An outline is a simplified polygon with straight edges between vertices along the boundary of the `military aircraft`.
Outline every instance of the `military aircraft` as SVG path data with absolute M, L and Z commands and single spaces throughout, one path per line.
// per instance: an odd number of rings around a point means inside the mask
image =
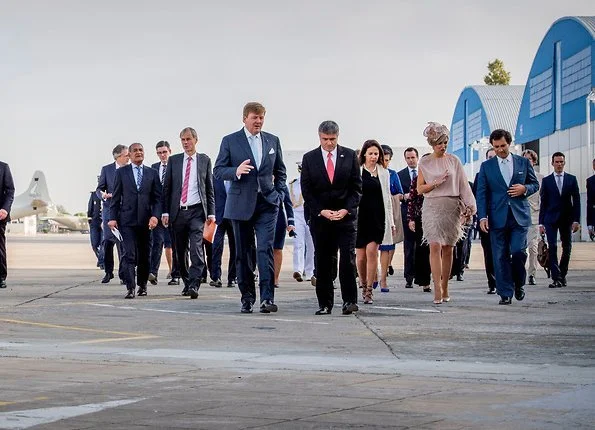
M 51 200 L 48 190 L 45 176 L 42 171 L 35 171 L 32 179 L 27 190 L 23 193 L 15 197 L 12 206 L 10 217 L 14 220 L 32 215 L 42 215 L 47 213 L 49 208 L 55 210 L 55 206 Z

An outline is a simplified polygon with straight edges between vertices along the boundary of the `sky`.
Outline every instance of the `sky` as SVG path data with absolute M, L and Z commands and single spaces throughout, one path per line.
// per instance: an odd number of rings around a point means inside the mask
M 71 213 L 84 211 L 102 165 L 112 162 L 111 151 L 116 144 L 143 143 L 146 165 L 157 161 L 154 146 L 158 140 L 170 141 L 174 153 L 180 151 L 179 130 L 190 125 L 199 133 L 199 151 L 210 155 L 214 164 L 222 137 L 242 128 L 242 108 L 247 101 L 260 101 L 268 109 L 264 129 L 280 137 L 283 149 L 305 151 L 318 146 L 317 127 L 324 119 L 336 120 L 341 128 L 340 143 L 355 149 L 371 137 L 384 144 L 400 147 L 426 145 L 422 132 L 428 120 L 450 125 L 457 99 L 465 86 L 482 84 L 488 62 L 499 57 L 512 76 L 511 83 L 524 85 L 539 44 L 554 21 L 564 16 L 594 15 L 593 0 L 537 1 L 341 0 L 180 1 L 0 0 L 0 159 L 10 164 L 18 195 L 25 190 L 35 170 L 44 171 L 53 202 L 64 206 Z M 405 165 L 397 153 L 392 168 Z

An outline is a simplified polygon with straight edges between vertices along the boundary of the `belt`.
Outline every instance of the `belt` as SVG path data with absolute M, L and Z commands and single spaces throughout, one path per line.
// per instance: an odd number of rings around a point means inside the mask
M 202 204 L 200 203 L 196 203 L 198 204 L 188 205 L 180 205 L 179 209 L 182 210 L 187 210 L 199 207 Z

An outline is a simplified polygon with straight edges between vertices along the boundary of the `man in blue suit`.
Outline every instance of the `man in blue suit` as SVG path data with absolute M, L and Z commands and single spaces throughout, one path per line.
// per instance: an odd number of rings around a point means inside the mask
M 497 293 L 501 296 L 500 305 L 511 305 L 513 293 L 518 301 L 525 297 L 524 286 L 526 279 L 525 263 L 527 258 L 527 232 L 531 224 L 530 207 L 527 197 L 539 190 L 539 184 L 534 171 L 527 159 L 510 153 L 511 135 L 507 130 L 497 129 L 490 134 L 490 142 L 497 156 L 482 163 L 477 179 L 477 195 L 478 217 L 480 221 L 480 229 L 486 234 L 489 229 L 495 272 Z
M 254 274 L 255 265 L 249 255 L 256 234 L 260 295 L 260 313 L 276 312 L 278 308 L 274 301 L 274 276 L 273 245 L 278 208 L 284 196 L 283 190 L 286 182 L 286 170 L 283 161 L 279 138 L 271 134 L 261 131 L 266 111 L 261 103 L 249 102 L 243 109 L 244 128 L 223 138 L 213 173 L 216 178 L 230 182 L 224 216 L 232 220 L 236 244 L 236 266 L 238 278 L 238 286 L 241 292 L 241 313 L 252 313 L 256 297 Z
M 229 257 L 227 283 L 227 287 L 233 288 L 236 277 L 236 268 L 235 239 L 231 220 L 224 217 L 224 213 L 227 197 L 227 189 L 229 186 L 229 181 L 214 179 L 215 207 L 216 222 L 217 226 L 213 242 L 212 259 L 212 273 L 213 281 L 209 284 L 218 288 L 222 287 L 222 271 L 221 269 L 225 235 L 227 234 L 229 250 Z
M 114 188 L 116 172 L 118 169 L 128 164 L 129 160 L 128 146 L 118 144 L 114 147 L 112 154 L 115 162 L 102 167 L 96 191 L 97 196 L 103 200 L 103 209 L 102 213 L 103 225 L 103 241 L 102 245 L 104 257 L 104 265 L 105 275 L 101 282 L 108 283 L 113 279 L 114 261 L 113 253 L 114 245 L 116 246 L 119 262 L 119 278 L 124 282 L 123 268 L 121 263 L 122 249 L 122 245 L 111 232 L 108 226 L 108 222 L 110 219 L 110 204 Z
M 7 265 L 6 242 L 5 236 L 6 225 L 10 220 L 10 212 L 14 198 L 15 188 L 9 165 L 3 162 L 0 162 L 0 288 L 7 288 L 6 282 L 7 272 Z
M 102 244 L 103 240 L 102 221 L 102 200 L 97 194 L 95 190 L 90 193 L 90 197 L 88 202 L 87 217 L 89 225 L 90 239 L 92 248 L 97 258 L 97 267 L 104 269 Z
M 122 261 L 127 289 L 126 299 L 132 299 L 135 295 L 135 272 L 138 288 L 137 296 L 146 296 L 150 259 L 150 232 L 157 226 L 158 220 L 161 215 L 161 184 L 157 173 L 155 169 L 143 165 L 144 157 L 144 149 L 140 143 L 133 143 L 129 148 L 132 163 L 117 170 L 115 178 L 114 190 L 112 195 L 110 207 L 110 220 L 108 224 L 110 229 L 119 228 L 124 243 Z
M 564 172 L 565 156 L 562 152 L 555 152 L 552 156 L 552 164 L 554 171 L 551 175 L 545 176 L 542 181 L 542 186 L 540 194 L 541 199 L 539 215 L 540 233 L 547 235 L 550 274 L 553 282 L 548 286 L 552 288 L 565 287 L 572 245 L 570 233 L 578 231 L 580 224 L 580 194 L 577 180 L 575 176 Z M 557 256 L 557 241 L 558 231 L 562 245 L 562 254 L 559 264 Z
M 595 236 L 595 174 L 586 179 L 587 199 L 587 213 L 586 215 L 590 238 L 593 240 Z M 595 158 L 592 163 L 593 163 L 593 170 L 595 170 Z

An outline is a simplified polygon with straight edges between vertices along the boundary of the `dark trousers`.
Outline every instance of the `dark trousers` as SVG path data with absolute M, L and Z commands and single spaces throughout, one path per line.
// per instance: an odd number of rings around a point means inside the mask
M 172 224 L 172 228 L 174 235 L 175 252 L 177 255 L 177 263 L 181 279 L 182 279 L 186 288 L 199 288 L 201 279 L 205 264 L 202 244 L 205 219 L 204 211 L 201 204 L 186 210 L 180 210 Z M 188 268 L 188 254 L 190 261 L 190 265 Z
M 415 273 L 415 284 L 421 286 L 429 286 L 431 281 L 431 271 L 429 258 L 430 254 L 430 249 L 428 244 L 423 242 L 423 232 L 421 220 L 416 220 L 415 223 L 415 232 L 414 232 L 416 240 L 414 261 L 415 261 L 414 269 Z
M 232 222 L 228 219 L 224 218 L 217 227 L 217 228 L 213 242 L 212 271 L 211 273 L 214 280 L 220 280 L 222 277 L 222 269 L 221 269 L 225 235 L 227 235 L 229 250 L 229 255 L 228 274 L 227 279 L 229 284 L 236 279 L 236 268 L 235 235 L 234 237 Z
M 117 251 L 119 264 L 118 276 L 121 280 L 125 280 L 124 270 L 122 262 L 123 252 L 123 245 L 116 239 L 107 225 L 107 221 L 103 223 L 103 240 L 102 245 L 104 257 L 104 270 L 106 274 L 113 274 L 115 264 L 114 263 L 114 256 L 113 251 L 115 246 Z
M 150 247 L 150 231 L 146 225 L 141 226 L 120 226 L 120 230 L 124 243 L 122 259 L 121 260 L 124 271 L 124 278 L 128 290 L 134 290 L 135 284 L 141 287 L 145 287 L 147 283 L 149 273 Z M 135 271 L 136 273 L 136 283 L 135 280 Z
M 468 240 L 468 236 L 470 231 L 468 227 L 463 227 L 466 236 L 457 242 L 454 248 L 453 260 L 451 268 L 451 276 L 463 275 L 464 271 L 465 261 L 467 261 L 467 254 L 469 249 Z
M 172 264 L 171 279 L 178 279 L 181 277 L 178 262 L 178 256 L 176 251 L 175 238 L 175 234 L 171 224 L 170 224 L 168 228 L 168 233 L 169 231 L 172 247 Z M 186 252 L 185 257 L 185 262 L 187 268 L 189 263 L 188 260 L 188 255 Z
M 483 249 L 484 261 L 484 265 L 489 289 L 496 289 L 496 280 L 494 270 L 494 265 L 491 246 L 490 233 L 484 233 L 481 229 L 477 229 L 479 233 L 481 245 Z
M 94 222 L 90 222 L 89 224 L 90 240 L 93 251 L 97 258 L 97 266 L 103 266 L 104 262 L 103 250 L 102 248 L 103 234 L 101 223 Z
M 351 219 L 343 221 L 331 221 L 319 216 L 312 219 L 310 223 L 311 233 L 314 239 L 315 249 L 316 283 L 316 291 L 319 307 L 327 307 L 331 310 L 334 304 L 333 273 L 337 273 L 337 252 L 339 256 L 338 260 L 339 264 L 338 273 L 341 290 L 342 299 L 344 303 L 357 303 L 357 288 L 355 276 L 355 248 L 356 234 L 355 221 Z
M 2 221 L 0 224 L 0 280 L 6 280 L 7 276 L 7 263 L 6 242 L 6 238 L 5 234 L 6 228 L 6 221 Z
M 256 294 L 254 272 L 257 264 L 259 276 L 260 301 L 269 300 L 274 301 L 274 274 L 273 245 L 278 206 L 269 204 L 258 192 L 256 207 L 251 219 L 246 221 L 232 220 L 236 246 L 236 264 L 238 287 L 241 293 L 242 303 L 249 302 L 253 304 L 256 300 Z M 251 254 L 256 236 L 256 262 Z
M 159 221 L 157 226 L 151 231 L 151 241 L 150 264 L 150 273 L 151 273 L 157 276 L 159 269 L 163 251 L 164 240 L 167 233 L 167 228 Z
M 525 265 L 527 258 L 527 235 L 528 227 L 519 226 L 511 210 L 509 208 L 506 224 L 503 228 L 498 229 L 490 228 L 490 236 L 496 281 L 496 285 L 497 293 L 502 297 L 512 297 L 516 288 L 524 285 L 526 281 L 526 272 Z
M 201 278 L 207 279 L 209 272 L 211 275 L 211 279 L 213 280 L 217 279 L 213 277 L 212 265 L 213 255 L 213 247 L 211 243 L 203 239 L 203 253 L 205 256 L 205 264 L 203 269 Z
M 408 224 L 407 217 L 407 213 L 402 210 L 402 214 L 404 238 L 403 242 L 404 260 L 404 277 L 407 283 L 413 283 L 415 276 L 416 235 L 409 229 Z
M 567 275 L 572 246 L 571 238 L 572 230 L 572 222 L 564 221 L 558 221 L 557 223 L 544 225 L 548 244 L 549 267 L 551 275 L 552 281 L 559 281 Z M 557 250 L 557 240 L 558 232 L 559 232 L 562 249 L 562 255 L 558 263 Z

